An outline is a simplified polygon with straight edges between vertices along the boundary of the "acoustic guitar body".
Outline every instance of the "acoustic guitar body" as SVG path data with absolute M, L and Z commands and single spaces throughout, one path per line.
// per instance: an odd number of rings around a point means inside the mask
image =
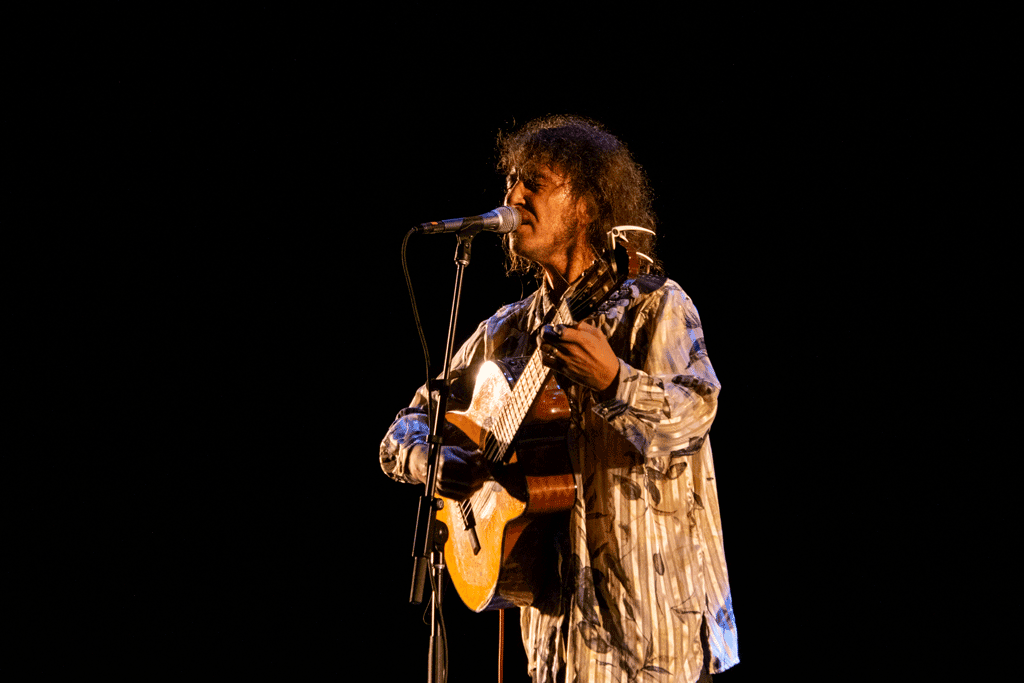
M 492 464 L 493 481 L 488 481 L 464 503 L 446 498 L 436 518 L 448 526 L 448 538 L 444 548 L 446 564 L 457 592 L 469 608 L 476 611 L 534 604 L 548 580 L 557 577 L 552 525 L 565 524 L 565 515 L 555 514 L 571 509 L 575 498 L 575 484 L 566 446 L 569 411 L 567 397 L 551 374 L 529 409 L 502 462 Z M 503 438 L 492 430 L 494 420 L 508 400 L 514 400 L 512 388 L 522 370 L 514 361 L 490 361 L 483 364 L 475 382 L 473 398 L 468 410 L 446 414 L 448 422 L 459 429 L 472 443 L 484 451 L 489 441 Z M 465 529 L 468 517 L 472 530 Z

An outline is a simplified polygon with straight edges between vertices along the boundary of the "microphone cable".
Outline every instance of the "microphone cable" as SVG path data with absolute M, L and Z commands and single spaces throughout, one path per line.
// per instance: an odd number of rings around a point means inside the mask
M 434 425 L 434 405 L 431 394 L 430 387 L 431 379 L 429 350 L 419 314 L 413 285 L 408 267 L 407 254 L 407 246 L 410 237 L 417 232 L 417 228 L 412 228 L 404 236 L 401 247 L 401 260 L 403 272 L 412 308 L 415 327 L 421 344 L 425 367 L 425 381 L 424 385 L 427 389 L 428 425 Z

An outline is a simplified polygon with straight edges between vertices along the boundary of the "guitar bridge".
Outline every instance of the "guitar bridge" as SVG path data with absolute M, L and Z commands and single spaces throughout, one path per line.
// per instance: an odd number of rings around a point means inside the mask
M 478 554 L 482 548 L 475 528 L 475 517 L 473 513 L 472 507 L 468 499 L 460 502 L 457 506 L 460 511 L 460 515 L 463 531 L 469 533 L 470 542 L 474 555 Z

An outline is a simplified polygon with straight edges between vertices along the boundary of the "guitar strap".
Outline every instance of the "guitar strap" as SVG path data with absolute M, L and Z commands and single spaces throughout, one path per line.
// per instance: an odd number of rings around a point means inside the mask
M 662 275 L 658 275 L 643 273 L 635 276 L 635 283 L 642 293 L 650 293 L 658 289 L 666 282 L 667 278 Z

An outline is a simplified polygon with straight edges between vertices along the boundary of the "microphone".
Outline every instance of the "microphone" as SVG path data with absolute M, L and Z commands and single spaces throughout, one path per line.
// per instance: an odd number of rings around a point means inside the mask
M 482 215 L 444 220 L 439 222 L 432 222 L 419 225 L 416 230 L 423 234 L 456 233 L 472 229 L 488 231 L 503 234 L 512 232 L 521 225 L 522 219 L 520 212 L 514 207 L 502 206 Z

